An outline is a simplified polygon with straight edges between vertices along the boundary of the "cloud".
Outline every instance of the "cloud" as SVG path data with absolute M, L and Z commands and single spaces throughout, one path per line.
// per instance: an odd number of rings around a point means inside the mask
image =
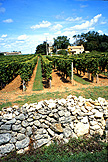
M 39 25 L 35 25 L 31 26 L 31 29 L 33 29 L 46 28 L 48 27 L 52 24 L 50 22 L 46 21 L 42 21 Z
M 105 21 L 101 22 L 101 24 L 106 24 L 108 22 L 103 22 Z
M 55 16 L 56 19 L 64 19 L 64 12 L 59 13 L 61 14 Z
M 77 17 L 74 19 L 73 17 L 69 17 L 65 20 L 68 21 L 74 21 L 72 22 L 82 20 L 82 17 Z
M 19 35 L 17 39 L 20 41 L 23 41 L 27 39 L 29 37 L 26 35 L 20 35 L 20 37 Z
M 60 35 L 61 33 L 61 31 L 57 31 L 57 32 L 53 34 L 57 35 Z
M 2 38 L 6 38 L 7 36 L 7 34 L 4 34 L 0 37 Z
M 7 19 L 2 21 L 5 23 L 12 23 L 14 21 L 11 19 Z
M 99 19 L 102 15 L 103 14 L 98 14 L 98 15 L 94 17 L 94 18 L 89 21 L 87 21 L 83 23 L 80 25 L 76 25 L 72 27 L 64 29 L 67 30 L 82 30 L 90 28 L 95 26 L 99 20 Z
M 103 35 L 103 31 L 102 30 L 98 30 L 98 33 L 102 35 Z
M 80 8 L 84 8 L 88 7 L 88 5 L 80 5 Z
M 7 10 L 5 8 L 1 7 L 0 8 L 0 13 L 3 13 Z
M 48 33 L 44 33 L 45 36 L 48 36 L 50 34 Z
M 54 25 L 52 28 L 51 26 L 51 30 L 55 30 L 53 31 L 60 30 L 63 26 L 61 24 L 58 24 Z

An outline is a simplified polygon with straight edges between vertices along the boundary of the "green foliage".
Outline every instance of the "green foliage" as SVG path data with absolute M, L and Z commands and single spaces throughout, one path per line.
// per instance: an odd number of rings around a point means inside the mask
M 46 55 L 46 42 L 42 42 L 44 43 L 39 45 L 36 47 L 36 54 Z M 48 43 L 47 45 L 47 51 L 48 49 Z
M 44 73 L 44 75 L 47 80 L 52 79 L 52 76 L 51 76 L 53 65 L 52 67 L 52 62 L 47 59 L 46 57 L 42 56 L 41 55 L 42 63 L 42 69 Z
M 28 63 L 30 59 L 31 60 L 36 56 L 34 55 L 19 55 L 15 56 L 4 56 L 0 57 L 0 83 L 1 81 L 2 85 L 6 85 L 7 84 L 15 78 L 19 73 L 22 64 L 23 64 L 28 61 Z M 23 74 L 25 77 L 27 76 L 25 76 L 26 70 L 24 70 L 25 73 Z
M 71 80 L 71 64 L 73 61 L 73 67 L 77 69 L 77 73 L 79 69 L 80 73 L 81 73 L 81 71 L 85 74 L 86 70 L 87 71 L 92 74 L 93 77 L 97 76 L 95 75 L 101 73 L 106 69 L 108 70 L 108 53 L 102 53 L 95 51 L 92 52 L 88 54 L 83 54 L 72 56 L 56 56 L 50 57 L 52 56 L 47 56 L 48 59 L 52 61 L 54 66 L 55 66 L 56 63 L 57 70 L 61 71 L 64 75 L 66 75 L 67 78 L 69 76 Z
M 35 66 L 37 62 L 38 56 L 37 54 L 36 56 L 32 58 L 32 59 L 25 62 L 23 62 L 20 64 L 19 73 L 21 77 L 21 79 L 25 81 L 26 82 L 28 82 L 29 78 L 30 79 L 33 72 Z
M 92 51 L 94 50 L 104 52 L 108 52 L 108 36 L 104 34 L 103 35 L 99 35 L 99 33 L 94 31 L 89 31 L 89 32 L 85 34 L 83 33 L 80 35 L 74 35 L 73 38 L 78 38 L 76 42 L 74 42 L 78 45 L 84 44 L 82 45 L 84 45 L 85 51 Z
M 0 53 L 0 57 L 4 55 L 4 53 Z
M 58 53 L 59 54 L 66 56 L 67 55 L 67 51 L 65 50 L 59 50 Z
M 69 40 L 68 38 L 67 40 L 67 36 L 58 36 L 56 40 L 54 37 L 54 42 L 53 46 L 57 46 L 57 49 L 67 49 L 68 45 L 70 45 Z
M 41 64 L 41 60 L 39 57 L 38 64 L 36 74 L 33 85 L 33 89 L 32 90 L 34 91 L 43 90 L 42 77 L 42 73 Z

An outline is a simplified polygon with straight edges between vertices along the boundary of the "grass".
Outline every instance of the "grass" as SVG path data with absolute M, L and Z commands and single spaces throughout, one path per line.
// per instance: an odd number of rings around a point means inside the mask
M 97 86 L 93 87 L 91 89 L 91 87 L 79 89 L 81 90 L 81 96 L 83 96 L 85 98 L 90 98 L 94 100 L 98 98 L 99 97 L 106 98 L 104 99 L 108 100 L 108 86 L 102 86 L 100 87 Z
M 99 140 L 98 136 L 94 136 L 96 137 L 86 138 L 88 137 L 82 137 L 77 139 L 75 138 L 70 138 L 69 142 L 66 144 L 63 143 L 63 141 L 58 141 L 55 139 L 54 143 L 53 143 L 49 146 L 44 146 L 35 150 L 32 148 L 26 153 L 22 155 L 17 155 L 17 153 L 15 152 L 11 153 L 6 157 L 1 158 L 2 162 L 104 162 L 102 161 L 107 162 L 107 144 Z
M 100 73 L 106 76 L 107 76 L 107 72 L 103 73 L 105 72 Z
M 85 80 L 81 77 L 78 76 L 74 74 L 73 77 L 73 78 L 75 81 L 84 85 L 89 85 L 91 83 Z
M 21 99 L 17 101 L 14 102 L 17 103 L 21 106 L 26 103 L 35 103 L 40 101 L 43 100 L 55 99 L 60 98 L 65 98 L 69 95 L 71 94 L 70 91 L 61 92 L 57 91 L 58 92 L 50 92 L 35 94 L 30 95 L 32 96 L 27 96 L 27 95 L 23 97 L 21 97 Z M 77 92 L 73 92 L 73 96 L 74 95 L 78 96 L 78 93 Z
M 39 58 L 37 69 L 36 75 L 34 81 L 33 85 L 33 89 L 31 90 L 36 91 L 43 90 L 42 76 L 41 62 L 41 59 Z
M 0 109 L 1 111 L 3 107 L 8 107 L 12 106 L 12 102 L 8 102 L 0 104 Z
M 103 86 L 101 87 L 95 87 L 91 88 L 91 87 L 86 88 L 82 88 L 78 89 L 78 91 L 67 90 L 64 92 L 58 92 L 60 91 L 54 92 L 50 92 L 35 94 L 30 95 L 32 96 L 27 96 L 21 97 L 21 100 L 17 101 L 14 102 L 17 103 L 21 105 L 21 106 L 26 103 L 35 103 L 40 101 L 43 100 L 55 99 L 60 98 L 65 98 L 69 95 L 71 94 L 72 95 L 78 96 L 76 97 L 83 96 L 85 98 L 90 98 L 94 100 L 98 98 L 99 97 L 106 98 L 104 99 L 108 100 L 108 86 Z
M 55 99 L 60 98 L 65 98 L 69 95 L 72 94 L 70 95 L 74 95 L 78 97 L 81 96 L 85 98 L 90 98 L 94 100 L 98 98 L 99 97 L 106 98 L 104 99 L 108 100 L 108 86 L 104 86 L 98 87 L 94 86 L 96 87 L 81 88 L 75 91 L 69 90 L 67 89 L 63 92 L 58 92 L 60 91 L 54 92 L 48 92 L 44 93 L 32 94 L 31 96 L 27 96 L 27 95 L 23 97 L 22 96 L 18 96 L 18 100 L 13 102 L 14 103 L 10 102 L 4 103 L 0 105 L 0 111 L 3 107 L 7 107 L 12 106 L 12 104 L 16 103 L 20 106 L 24 105 L 26 103 L 30 104 L 31 103 L 35 103 L 40 101 L 43 100 Z

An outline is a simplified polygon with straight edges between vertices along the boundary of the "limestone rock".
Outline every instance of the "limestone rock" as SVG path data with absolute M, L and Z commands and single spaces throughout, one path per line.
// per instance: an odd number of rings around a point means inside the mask
M 15 148 L 14 144 L 8 144 L 0 146 L 0 155 L 8 153 L 14 150 Z
M 35 121 L 34 122 L 35 126 L 40 126 L 42 124 L 37 120 Z
M 77 136 L 81 136 L 88 133 L 89 131 L 89 124 L 84 124 L 80 122 L 79 122 L 75 125 L 74 130 L 77 135 Z
M 32 134 L 32 128 L 30 126 L 26 128 L 27 130 L 26 134 L 29 136 Z
M 12 129 L 13 131 L 17 131 L 21 130 L 21 125 L 20 124 L 18 125 L 12 125 Z
M 25 118 L 24 114 L 19 114 L 21 115 L 16 116 L 16 119 L 21 120 L 21 121 L 25 119 Z
M 87 122 L 88 124 L 88 119 L 86 115 L 84 118 L 83 116 L 83 120 L 82 118 L 81 122 L 86 124 Z
M 53 137 L 54 136 L 54 132 L 49 128 L 47 130 L 49 134 Z
M 37 140 L 37 147 L 40 147 L 46 144 L 51 140 L 49 139 L 39 139 L 41 140 Z
M 12 113 L 8 113 L 10 114 L 5 114 L 4 113 L 3 118 L 7 120 L 11 120 L 12 118 Z
M 10 141 L 11 137 L 11 134 L 10 133 L 6 133 L 4 134 L 0 134 L 0 145 L 3 144 L 4 144 Z
M 72 135 L 72 131 L 70 127 L 68 127 L 64 129 L 64 137 L 67 138 L 71 136 Z
M 61 123 L 57 123 L 53 125 L 55 126 L 53 128 L 55 132 L 62 133 L 63 131 L 63 127 L 62 129 Z
M 48 106 L 51 110 L 52 109 L 56 107 L 56 105 L 53 101 L 52 103 L 49 103 Z
M 59 116 L 61 117 L 65 115 L 65 112 L 62 110 L 58 112 Z
M 15 124 L 16 120 L 15 118 L 12 119 L 6 122 L 6 124 Z
M 16 149 L 20 149 L 24 148 L 28 146 L 30 141 L 29 137 L 26 137 L 26 138 L 20 141 L 17 141 L 16 144 Z
M 23 134 L 19 133 L 17 135 L 17 140 L 20 141 L 26 138 L 27 137 Z
M 22 125 L 23 127 L 27 127 L 28 126 L 28 122 L 26 121 L 22 121 Z
M 2 125 L 1 125 L 0 129 L 3 130 L 8 130 L 6 131 L 11 130 L 11 125 L 10 124 L 8 125 L 4 124 Z

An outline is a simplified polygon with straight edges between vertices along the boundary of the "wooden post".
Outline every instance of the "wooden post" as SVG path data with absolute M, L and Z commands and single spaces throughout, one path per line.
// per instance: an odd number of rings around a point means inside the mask
M 87 71 L 88 75 L 88 79 L 90 80 L 90 74 L 89 70 Z
M 25 81 L 23 79 L 23 91 L 27 90 L 26 89 Z
M 71 68 L 71 82 L 73 86 L 73 63 L 72 61 Z
M 98 74 L 96 74 L 96 83 L 98 83 Z
M 50 89 L 51 87 L 51 79 L 50 77 L 49 81 Z
M 107 71 L 107 80 L 108 78 L 108 69 Z
M 94 82 L 94 76 L 92 74 L 91 77 L 92 82 Z
M 76 66 L 75 68 L 75 74 L 76 72 Z

